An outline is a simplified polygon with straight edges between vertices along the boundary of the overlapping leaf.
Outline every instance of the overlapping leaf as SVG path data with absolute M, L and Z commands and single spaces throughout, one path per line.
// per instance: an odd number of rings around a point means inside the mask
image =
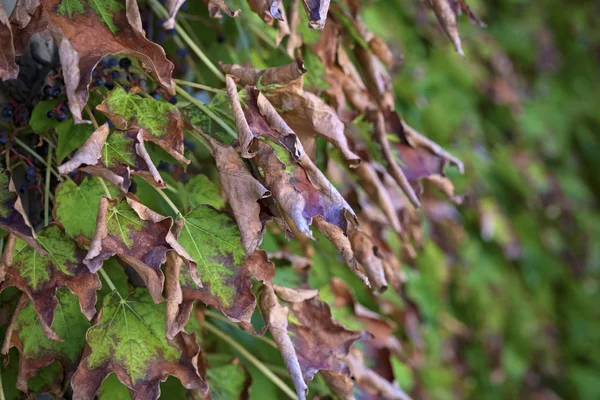
M 35 239 L 35 233 L 29 221 L 11 178 L 10 172 L 0 170 L 0 228 L 8 232 L 13 234 L 37 250 L 42 254 L 46 252 L 40 247 Z
M 142 132 L 138 127 L 124 131 L 116 130 L 111 133 L 107 122 L 92 133 L 92 134 L 73 156 L 70 160 L 59 166 L 59 173 L 67 174 L 79 168 L 83 171 L 103 178 L 114 184 L 123 192 L 127 192 L 131 184 L 131 175 L 141 176 L 153 185 L 161 188 L 166 186 L 157 169 L 153 163 L 146 149 Z
M 90 272 L 84 264 L 85 251 L 78 247 L 72 239 L 65 235 L 61 227 L 56 224 L 52 224 L 38 232 L 36 240 L 45 251 L 45 255 L 41 255 L 34 249 L 21 240 L 14 241 L 14 245 L 5 247 L 3 259 L 8 260 L 6 272 L 6 280 L 2 286 L 2 290 L 8 286 L 14 286 L 25 292 L 31 299 L 39 317 L 39 321 L 47 337 L 54 340 L 66 340 L 51 328 L 55 317 L 55 311 L 59 303 L 56 294 L 57 289 L 66 286 L 79 298 L 82 313 L 91 320 L 95 313 L 96 292 L 101 286 L 98 276 Z
M 4 342 L 3 351 L 5 355 L 10 347 L 16 347 L 20 352 L 17 388 L 26 393 L 28 392 L 28 380 L 36 375 L 38 371 L 56 361 L 62 366 L 69 376 L 76 368 L 85 345 L 85 334 L 91 324 L 80 311 L 76 297 L 63 288 L 56 293 L 57 314 L 51 328 L 62 337 L 62 341 L 48 339 L 32 303 L 24 296 L 17 307 Z M 50 372 L 59 383 L 63 381 L 62 371 L 54 369 Z
M 164 276 L 160 268 L 166 261 L 166 255 L 168 251 L 175 251 L 190 265 L 191 273 L 191 280 L 197 282 L 193 262 L 182 247 L 178 244 L 170 230 L 173 223 L 171 218 L 157 214 L 130 197 L 120 200 L 102 197 L 99 203 L 98 215 L 94 234 L 89 250 L 83 262 L 87 265 L 91 272 L 95 272 L 101 267 L 104 260 L 115 255 L 124 262 L 131 265 L 143 279 L 151 295 L 156 302 L 161 302 L 164 282 Z
M 4 9 L 4 5 L 0 5 L 0 82 L 9 79 L 16 79 L 18 74 L 19 69 L 15 59 L 15 52 L 13 42 L 13 36 L 8 17 Z
M 179 243 L 197 264 L 197 273 L 202 284 L 202 288 L 197 285 L 186 270 L 181 272 L 181 286 L 185 303 L 182 307 L 189 315 L 190 307 L 189 301 L 199 300 L 220 310 L 233 321 L 242 323 L 242 327 L 251 328 L 250 321 L 256 302 L 251 290 L 253 273 L 265 268 L 270 269 L 271 265 L 263 251 L 259 251 L 247 256 L 241 243 L 240 231 L 232 219 L 226 215 L 208 206 L 200 206 L 183 217 L 183 226 L 178 237 Z
M 112 54 L 127 54 L 139 59 L 143 68 L 160 84 L 169 91 L 174 92 L 174 82 L 170 79 L 174 67 L 172 63 L 166 59 L 164 50 L 159 46 L 147 40 L 143 32 L 137 3 L 133 1 L 107 0 L 102 2 L 79 0 L 45 0 L 38 2 L 30 2 L 26 0 L 19 0 L 10 19 L 13 29 L 16 56 L 26 51 L 29 40 L 33 34 L 47 31 L 59 41 L 59 54 L 64 76 L 69 106 L 76 124 L 82 122 L 82 110 L 88 99 L 88 88 L 92 78 L 92 71 L 96 65 L 104 56 Z
M 105 114 L 118 129 L 141 128 L 144 140 L 155 143 L 180 162 L 185 163 L 191 162 L 184 157 L 183 136 L 183 121 L 177 108 L 168 103 L 141 97 L 133 93 L 128 93 L 118 86 L 109 93 L 106 99 L 96 108 Z
M 157 399 L 160 394 L 159 383 L 171 375 L 175 376 L 189 389 L 199 389 L 205 393 L 208 388 L 199 374 L 197 365 L 199 349 L 194 336 L 181 333 L 170 342 L 166 337 L 166 324 L 164 318 L 165 308 L 163 304 L 154 304 L 152 297 L 145 289 L 137 289 L 127 297 L 123 298 L 115 292 L 105 298 L 102 309 L 87 334 L 87 347 L 82 360 L 72 379 L 73 395 L 74 399 L 85 399 L 92 398 L 108 374 L 115 373 L 121 382 L 130 388 L 135 399 Z

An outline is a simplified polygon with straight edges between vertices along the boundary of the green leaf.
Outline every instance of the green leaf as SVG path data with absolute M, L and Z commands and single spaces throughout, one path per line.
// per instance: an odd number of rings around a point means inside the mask
M 141 97 L 136 94 L 125 92 L 121 87 L 117 87 L 109 93 L 107 98 L 103 104 L 97 108 L 106 113 L 109 119 L 113 120 L 114 116 L 119 117 L 119 121 L 113 121 L 117 127 L 121 128 L 134 126 L 138 126 L 142 128 L 151 135 L 156 137 L 163 136 L 167 130 L 169 122 L 169 113 L 176 112 L 176 108 L 169 103 L 152 99 Z
M 91 324 L 81 312 L 77 298 L 64 288 L 57 292 L 58 306 L 52 328 L 65 340 L 61 341 L 50 340 L 45 335 L 34 306 L 31 302 L 18 314 L 13 334 L 18 338 L 18 342 L 10 340 L 18 349 L 25 362 L 33 366 L 37 365 L 39 370 L 38 361 L 48 360 L 47 365 L 56 360 L 65 368 L 70 368 L 77 363 L 85 345 L 85 334 Z
M 73 237 L 83 236 L 91 240 L 95 231 L 96 216 L 98 212 L 100 197 L 105 195 L 104 187 L 101 183 L 99 177 L 86 177 L 79 186 L 73 181 L 69 179 L 60 184 L 56 191 L 56 197 L 54 213 L 56 220 L 62 224 L 69 235 Z M 118 192 L 112 185 L 108 185 L 111 196 L 117 196 Z
M 89 329 L 87 335 L 87 343 L 91 352 L 80 364 L 72 380 L 74 398 L 91 398 L 109 373 L 115 372 L 121 382 L 127 382 L 140 398 L 154 398 L 158 396 L 159 383 L 169 375 L 176 375 L 188 389 L 200 388 L 205 386 L 197 371 L 192 359 L 197 356 L 199 349 L 193 338 L 181 333 L 171 344 L 166 339 L 165 303 L 155 304 L 147 290 L 139 288 L 123 299 L 116 291 L 105 297 L 100 319 Z
M 111 168 L 124 164 L 134 167 L 135 165 L 135 155 L 132 150 L 134 141 L 133 139 L 119 132 L 115 132 L 110 134 L 103 146 L 101 159 L 106 167 Z
M 84 3 L 80 0 L 62 0 L 58 8 L 58 15 L 64 16 L 66 14 L 69 18 L 73 18 L 73 12 L 83 13 L 85 12 Z
M 122 10 L 125 10 L 123 3 L 116 0 L 89 0 L 89 4 L 96 14 L 97 14 L 101 21 L 103 23 L 110 29 L 113 34 L 117 34 L 118 30 L 117 26 L 114 24 L 113 19 L 115 14 Z
M 99 400 L 130 400 L 131 398 L 128 387 L 123 384 L 119 382 L 118 377 L 114 374 L 110 374 L 102 383 L 102 385 L 96 395 Z
M 192 209 L 202 204 L 209 205 L 217 209 L 222 209 L 225 205 L 225 203 L 221 197 L 219 192 L 219 188 L 206 176 L 200 174 L 195 176 L 184 186 L 187 193 L 189 202 Z
M 108 214 L 106 221 L 108 232 L 108 234 L 118 237 L 127 247 L 133 246 L 135 233 L 145 227 L 145 223 L 139 217 L 131 207 L 124 200 L 114 205 L 109 205 Z
M 93 131 L 93 126 L 86 124 L 75 124 L 71 116 L 63 122 L 59 122 L 56 118 L 49 119 L 46 114 L 51 110 L 53 110 L 59 106 L 63 100 L 59 99 L 38 102 L 31 115 L 30 124 L 35 133 L 42 134 L 46 132 L 50 129 L 54 129 L 57 133 L 58 139 L 56 151 L 56 156 L 60 162 L 73 151 L 83 144 Z M 75 4 L 81 4 L 76 0 L 63 0 L 61 6 L 67 2 Z
M 198 265 L 198 272 L 200 279 L 205 287 L 204 289 L 209 291 L 211 296 L 215 297 L 223 307 L 229 307 L 233 305 L 236 295 L 235 283 L 231 281 L 238 273 L 244 260 L 245 254 L 241 241 L 241 237 L 238 226 L 228 216 L 217 211 L 210 207 L 201 206 L 188 213 L 184 218 L 184 226 L 179 237 L 179 242 Z M 193 282 L 188 279 L 183 282 L 186 286 L 191 286 Z
M 207 380 L 209 384 L 211 395 L 214 400 L 227 400 L 240 399 L 245 387 L 247 376 L 241 364 L 237 363 L 208 369 L 207 374 Z

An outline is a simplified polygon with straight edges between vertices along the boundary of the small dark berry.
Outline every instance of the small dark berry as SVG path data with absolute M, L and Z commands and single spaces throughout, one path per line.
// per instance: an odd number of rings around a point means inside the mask
M 106 82 L 104 78 L 102 77 L 98 77 L 94 79 L 94 85 L 98 87 L 101 86 L 103 86 Z
M 178 56 L 183 58 L 184 57 L 187 55 L 187 49 L 185 48 L 178 48 L 176 53 L 177 55 Z
M 26 177 L 27 182 L 34 183 L 35 183 L 36 179 L 35 175 L 31 175 L 27 174 Z
M 26 174 L 29 175 L 35 175 L 36 171 L 36 169 L 34 167 L 30 166 L 28 166 L 26 170 Z
M 217 37 L 217 42 L 220 43 L 224 43 L 226 41 L 226 37 L 224 35 L 220 34 Z
M 51 109 L 49 112 L 48 110 L 47 117 L 51 119 L 54 118 L 55 115 L 53 111 Z
M 110 68 L 117 67 L 115 66 L 119 65 L 119 60 L 116 58 L 110 58 L 108 61 L 107 66 Z
M 8 137 L 5 135 L 0 135 L 0 145 L 4 145 L 4 144 L 8 143 Z
M 156 92 L 152 92 L 151 95 L 155 100 L 160 100 L 161 98 L 161 97 L 160 93 Z
M 106 82 L 104 86 L 109 90 L 110 90 L 114 89 L 115 85 L 113 83 L 109 82 Z
M 122 69 L 127 70 L 130 68 L 131 64 L 132 64 L 130 59 L 128 58 L 123 58 L 119 60 L 119 65 Z
M 98 66 L 105 67 L 107 66 L 107 60 L 104 59 L 102 60 L 98 63 L 100 65 Z
M 28 186 L 25 184 L 21 184 L 19 187 L 19 191 L 21 194 L 25 194 L 27 192 Z
M 45 85 L 43 89 L 43 94 L 46 96 L 51 96 L 53 92 L 53 88 L 49 85 Z
M 181 10 L 185 10 L 184 11 L 189 9 L 189 4 L 187 1 L 181 6 Z
M 160 31 L 157 36 L 156 39 L 157 42 L 161 42 L 165 40 L 166 38 L 166 33 L 164 31 Z
M 176 29 L 169 29 L 168 31 L 167 29 L 167 34 L 172 35 L 178 34 L 177 33 Z
M 53 90 L 52 97 L 56 98 L 60 96 L 61 92 L 62 92 L 60 88 L 57 88 Z
M 98 70 L 96 69 L 95 68 L 92 72 L 92 77 L 96 77 L 98 74 Z
M 178 103 L 177 102 L 177 98 L 175 96 L 171 96 L 173 97 L 169 98 L 169 103 L 174 104 Z
M 7 118 L 12 117 L 13 113 L 13 109 L 10 107 L 6 107 L 3 109 L 3 113 L 2 115 Z
M 137 79 L 137 75 L 135 73 L 131 73 L 130 76 L 132 80 L 136 80 Z
M 111 74 L 111 79 L 116 80 L 120 79 L 120 75 L 119 71 L 112 71 Z
M 60 111 L 65 112 L 69 111 L 68 110 L 68 107 L 66 103 L 62 103 L 60 106 Z
M 62 112 L 57 115 L 57 120 L 60 122 L 62 122 L 66 120 L 67 119 L 67 115 L 64 113 Z

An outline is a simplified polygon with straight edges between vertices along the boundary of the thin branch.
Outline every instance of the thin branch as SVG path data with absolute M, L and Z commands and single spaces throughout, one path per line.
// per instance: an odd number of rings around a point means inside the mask
M 206 114 L 224 129 L 228 133 L 233 137 L 237 138 L 237 133 L 211 110 L 204 104 L 179 87 L 176 88 L 178 94 L 185 98 L 197 107 Z
M 48 145 L 47 163 L 48 167 L 46 169 L 45 181 L 44 200 L 44 225 L 47 226 L 49 221 L 49 211 L 50 189 L 50 183 L 51 171 L 50 167 L 52 163 L 52 159 L 53 147 L 50 145 Z
M 210 310 L 205 310 L 205 314 L 210 317 L 232 326 L 237 327 L 237 324 L 233 322 L 226 317 L 214 311 Z M 278 349 L 276 343 L 272 340 L 264 336 L 252 336 L 255 338 L 259 340 L 264 342 L 270 346 L 276 349 Z
M 58 173 L 51 167 L 52 166 L 47 164 L 43 157 L 42 157 L 36 152 L 23 142 L 19 139 L 16 137 L 14 137 L 13 141 L 29 153 L 35 158 L 43 164 L 46 168 L 50 168 L 52 173 L 59 181 L 63 181 L 62 180 Z
M 190 48 L 205 64 L 220 80 L 224 81 L 225 79 L 223 74 L 212 62 L 196 44 L 183 28 L 177 21 L 175 25 L 177 32 Z M 156 0 L 148 0 L 153 10 L 160 18 L 167 19 L 168 17 L 168 13 L 164 7 Z
M 178 79 L 173 79 L 177 84 L 181 85 L 200 89 L 211 92 L 227 95 L 227 92 L 223 90 L 215 88 L 205 85 Z
M 95 129 L 98 129 L 99 125 L 94 116 L 93 113 L 90 108 L 86 103 L 85 108 L 85 109 L 87 113 L 90 118 Z

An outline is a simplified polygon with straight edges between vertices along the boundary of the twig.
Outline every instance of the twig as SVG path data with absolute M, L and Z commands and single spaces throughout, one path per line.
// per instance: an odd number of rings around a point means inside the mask
M 48 145 L 47 164 L 45 179 L 44 202 L 44 225 L 47 226 L 49 221 L 49 215 L 50 183 L 51 171 L 50 167 L 52 163 L 52 157 L 53 147 L 50 145 Z
M 216 114 L 212 112 L 212 110 L 204 104 L 192 96 L 180 87 L 176 87 L 177 93 L 178 93 L 196 106 L 202 111 L 206 114 L 224 129 L 228 133 L 237 139 L 237 135 L 235 131 L 220 118 Z
M 220 314 L 211 310 L 205 310 L 205 314 L 210 317 L 232 326 L 237 327 L 237 324 Z M 276 349 L 278 349 L 276 343 L 272 340 L 264 336 L 252 336 L 257 339 L 264 342 L 270 346 Z
M 190 87 L 201 89 L 203 90 L 221 94 L 227 95 L 227 92 L 223 90 L 215 88 L 205 85 L 178 79 L 173 79 L 177 84 Z
M 90 118 L 95 129 L 98 129 L 99 127 L 99 126 L 93 114 L 93 113 L 89 107 L 90 106 L 86 104 L 85 107 L 85 109 L 87 113 Z
M 225 79 L 223 74 L 212 62 L 196 44 L 186 32 L 180 24 L 177 21 L 175 24 L 176 30 L 181 37 L 191 49 L 205 64 L 220 80 L 224 81 Z M 160 17 L 164 19 L 168 19 L 168 13 L 164 7 L 156 0 L 148 0 L 154 12 Z
M 29 153 L 46 167 L 51 169 L 51 173 L 55 175 L 55 176 L 59 181 L 63 181 L 62 180 L 58 173 L 49 165 L 46 162 L 41 156 L 27 145 L 19 139 L 16 137 L 14 137 L 13 141 Z

